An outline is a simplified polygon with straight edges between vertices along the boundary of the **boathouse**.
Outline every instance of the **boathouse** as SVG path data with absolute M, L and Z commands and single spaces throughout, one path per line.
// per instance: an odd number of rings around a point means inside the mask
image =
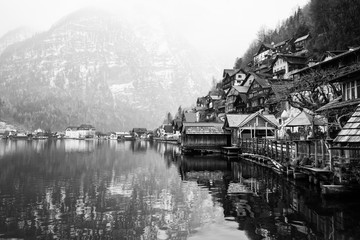
M 207 122 L 194 122 L 192 123 L 188 122 L 184 122 L 181 137 L 181 148 L 184 150 L 210 150 L 219 149 L 222 147 L 230 145 L 230 133 L 225 132 L 223 128 L 223 123 Z
M 276 130 L 278 127 L 278 123 L 274 115 L 270 114 L 263 114 L 263 110 L 260 110 L 256 112 L 247 116 L 238 126 L 239 130 L 239 137 L 243 139 L 250 138 L 274 138 L 276 135 Z

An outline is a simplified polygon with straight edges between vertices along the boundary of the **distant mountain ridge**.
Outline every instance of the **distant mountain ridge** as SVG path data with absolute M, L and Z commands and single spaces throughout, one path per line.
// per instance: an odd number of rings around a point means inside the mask
M 195 97 L 210 86 L 210 67 L 183 41 L 160 26 L 153 27 L 144 23 L 138 26 L 128 25 L 117 17 L 102 11 L 91 9 L 82 9 L 61 19 L 48 30 L 24 41 L 16 43 L 16 47 L 8 46 L 0 56 L 0 97 L 2 101 L 0 109 L 0 117 L 11 117 L 15 122 L 23 124 L 32 130 L 39 127 L 60 130 L 69 125 L 77 125 L 83 123 L 89 123 L 101 130 L 128 129 L 135 127 L 154 128 L 160 124 L 166 112 L 175 109 L 181 104 L 190 104 Z

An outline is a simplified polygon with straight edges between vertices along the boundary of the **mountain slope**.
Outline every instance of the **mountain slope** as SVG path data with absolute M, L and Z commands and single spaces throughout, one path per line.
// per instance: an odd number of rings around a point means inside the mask
M 0 56 L 0 90 L 3 106 L 0 111 L 0 116 L 11 116 L 15 121 L 23 124 L 32 129 L 39 127 L 60 130 L 71 124 L 91 123 L 101 130 L 122 129 L 126 130 L 134 127 L 142 127 L 153 128 L 160 124 L 165 112 L 174 110 L 181 104 L 190 104 L 202 89 L 208 89 L 207 69 L 201 64 L 202 60 L 184 42 L 161 27 L 153 28 L 145 23 L 137 26 L 129 25 L 124 21 L 108 13 L 92 9 L 84 9 L 69 15 L 59 21 L 48 31 L 6 48 Z

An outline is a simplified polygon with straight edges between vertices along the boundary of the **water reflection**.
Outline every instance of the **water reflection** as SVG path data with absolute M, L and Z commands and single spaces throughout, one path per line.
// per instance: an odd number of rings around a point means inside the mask
M 308 190 L 309 186 L 290 183 L 272 172 L 247 162 L 235 162 L 216 156 L 181 156 L 177 146 L 143 141 L 131 142 L 62 140 L 64 141 L 0 141 L 0 238 L 53 239 L 200 239 L 352 239 L 358 239 L 359 233 L 356 227 L 359 223 L 359 217 L 355 215 L 359 205 L 352 205 L 326 201 L 320 198 L 315 189 Z

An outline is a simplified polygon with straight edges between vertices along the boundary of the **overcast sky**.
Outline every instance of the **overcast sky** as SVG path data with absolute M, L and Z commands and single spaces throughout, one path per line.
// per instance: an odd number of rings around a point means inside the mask
M 283 20 L 292 14 L 297 8 L 305 5 L 310 0 L 251 0 L 247 1 L 241 0 L 0 0 L 0 36 L 20 26 L 28 26 L 33 27 L 39 30 L 46 30 L 55 22 L 62 17 L 80 8 L 92 6 L 103 8 L 120 13 L 122 10 L 131 8 L 156 13 L 165 17 L 178 33 L 182 35 L 197 49 L 201 52 L 205 52 L 211 57 L 216 59 L 220 64 L 220 68 L 232 68 L 236 57 L 240 57 L 246 50 L 251 42 L 256 38 L 256 34 L 261 27 L 265 27 L 273 29 Z

